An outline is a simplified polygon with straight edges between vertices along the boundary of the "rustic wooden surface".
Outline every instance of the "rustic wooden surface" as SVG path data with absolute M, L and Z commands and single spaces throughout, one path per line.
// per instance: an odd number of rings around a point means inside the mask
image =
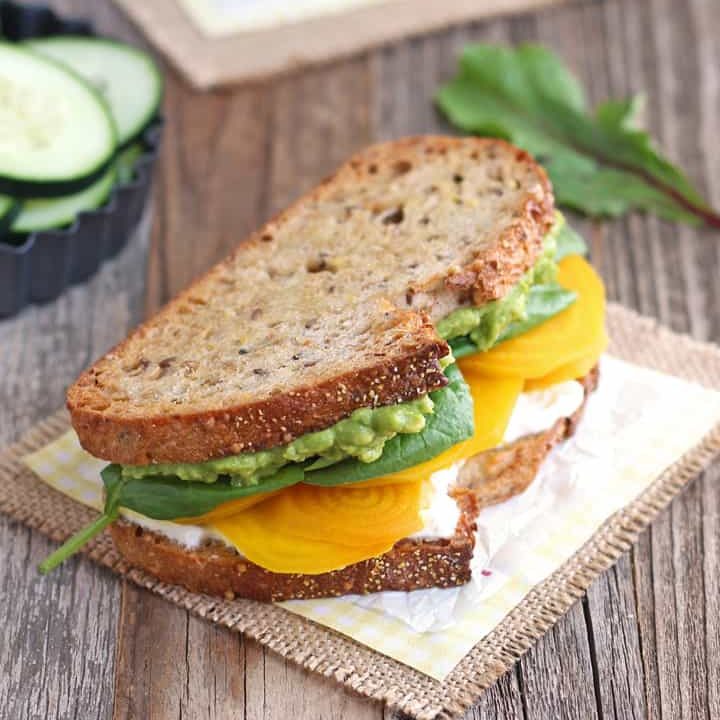
M 32 309 L 0 325 L 0 443 L 8 442 L 62 403 L 64 388 L 79 370 L 257 225 L 321 178 L 351 152 L 373 140 L 445 128 L 430 104 L 433 91 L 453 70 L 457 51 L 470 40 L 509 42 L 538 40 L 556 49 L 582 77 L 592 100 L 644 90 L 647 96 L 646 122 L 672 157 L 681 163 L 715 205 L 720 205 L 720 3 L 715 0 L 608 0 L 583 2 L 529 16 L 486 22 L 406 41 L 352 59 L 260 85 L 204 95 L 190 91 L 174 72 L 168 69 L 167 126 L 162 167 L 156 182 L 155 219 L 147 278 L 143 275 L 144 244 L 138 239 L 86 287 L 74 289 L 51 306 Z M 78 558 L 48 578 L 40 580 L 33 567 L 51 548 L 45 539 L 0 516 L 0 718 L 198 718 L 391 720 L 391 713 L 291 665 L 252 642 L 196 618 Z M 665 511 L 639 541 L 512 670 L 487 692 L 468 718 L 666 718 L 720 718 L 720 469 L 716 464 Z M 634 215 L 609 225 L 580 224 L 591 242 L 593 258 L 606 279 L 609 296 L 703 340 L 720 341 L 720 237 Z M 56 0 L 57 8 L 92 16 L 104 31 L 141 42 L 133 29 L 108 0 Z

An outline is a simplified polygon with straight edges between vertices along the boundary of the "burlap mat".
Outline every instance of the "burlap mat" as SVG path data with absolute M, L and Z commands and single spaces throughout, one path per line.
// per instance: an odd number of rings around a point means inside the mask
M 194 86 L 202 89 L 225 84 L 261 79 L 274 74 L 348 55 L 408 35 L 414 35 L 466 21 L 502 14 L 527 11 L 568 0 L 443 0 L 392 0 L 269 28 L 217 36 L 205 35 L 176 0 L 115 0 L 161 52 L 173 63 Z
M 120 559 L 107 535 L 102 535 L 84 550 L 92 559 L 194 613 L 236 631 L 243 632 L 292 661 L 334 680 L 362 695 L 386 702 L 388 706 L 422 720 L 457 718 L 541 636 L 577 600 L 596 577 L 613 564 L 672 498 L 720 452 L 720 423 L 701 442 L 671 467 L 639 498 L 611 518 L 575 556 L 533 591 L 485 638 L 460 663 L 444 682 L 439 682 L 332 631 L 316 625 L 277 606 L 241 600 L 225 601 L 188 592 L 180 588 L 159 583 L 144 573 L 129 569 Z M 67 429 L 68 423 L 64 410 L 33 427 L 20 441 L 0 454 L 0 510 L 60 543 L 93 517 L 92 511 L 47 487 L 19 462 L 22 456 L 43 446 Z M 672 332 L 624 308 L 611 304 L 608 309 L 608 324 L 612 340 L 610 352 L 623 359 L 720 390 L 720 349 Z

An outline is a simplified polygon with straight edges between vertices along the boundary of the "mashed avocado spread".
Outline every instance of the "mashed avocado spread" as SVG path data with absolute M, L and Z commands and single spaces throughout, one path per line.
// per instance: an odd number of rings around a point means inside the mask
M 256 485 L 264 478 L 270 476 L 289 463 L 300 463 L 310 458 L 318 458 L 311 467 L 317 469 L 351 457 L 367 463 L 377 460 L 382 454 L 385 443 L 397 434 L 420 433 L 425 427 L 426 421 L 425 417 L 433 412 L 433 400 L 427 395 L 415 400 L 376 408 L 363 408 L 356 410 L 348 417 L 324 430 L 303 435 L 286 445 L 268 450 L 226 457 L 201 463 L 158 464 L 138 466 L 122 466 L 122 476 L 129 479 L 137 479 L 156 476 L 172 476 L 189 481 L 212 483 L 222 476 L 229 476 L 233 484 L 247 486 Z
M 544 239 L 542 255 L 536 263 L 504 297 L 479 307 L 465 307 L 454 311 L 437 323 L 438 333 L 446 340 L 467 336 L 477 347 L 478 351 L 485 351 L 493 346 L 506 328 L 512 323 L 524 319 L 527 300 L 530 290 L 534 285 L 551 283 L 556 280 L 558 270 L 556 261 L 557 237 L 565 223 L 563 216 L 558 213 L 553 227 Z

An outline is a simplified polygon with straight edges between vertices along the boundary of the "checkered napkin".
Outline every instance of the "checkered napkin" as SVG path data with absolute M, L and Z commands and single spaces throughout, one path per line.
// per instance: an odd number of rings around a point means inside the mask
M 544 464 L 536 480 L 523 494 L 479 514 L 477 544 L 473 562 L 474 580 L 463 588 L 424 590 L 411 593 L 386 592 L 368 596 L 285 602 L 282 607 L 344 634 L 439 681 L 528 594 L 530 590 L 573 556 L 608 518 L 643 492 L 662 472 L 696 444 L 720 419 L 720 393 L 699 385 L 630 364 L 612 357 L 604 357 L 601 364 L 601 381 L 575 437 L 555 450 Z M 97 509 L 103 505 L 98 475 L 104 464 L 84 453 L 72 430 L 23 460 L 44 482 L 80 502 Z

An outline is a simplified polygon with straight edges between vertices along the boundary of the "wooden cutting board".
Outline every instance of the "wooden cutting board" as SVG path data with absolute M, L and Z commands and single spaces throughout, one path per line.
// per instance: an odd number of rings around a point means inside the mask
M 205 88 L 260 79 L 310 64 L 320 63 L 385 43 L 402 36 L 415 35 L 445 27 L 495 15 L 517 13 L 567 1 L 563 0 L 342 0 L 313 4 L 324 5 L 323 9 L 309 7 L 305 14 L 293 6 L 292 16 L 269 18 L 263 10 L 245 20 L 236 13 L 224 15 L 211 9 L 227 4 L 212 0 L 116 0 L 155 46 L 180 70 L 190 83 L 199 88 Z M 250 9 L 262 3 L 245 0 Z

